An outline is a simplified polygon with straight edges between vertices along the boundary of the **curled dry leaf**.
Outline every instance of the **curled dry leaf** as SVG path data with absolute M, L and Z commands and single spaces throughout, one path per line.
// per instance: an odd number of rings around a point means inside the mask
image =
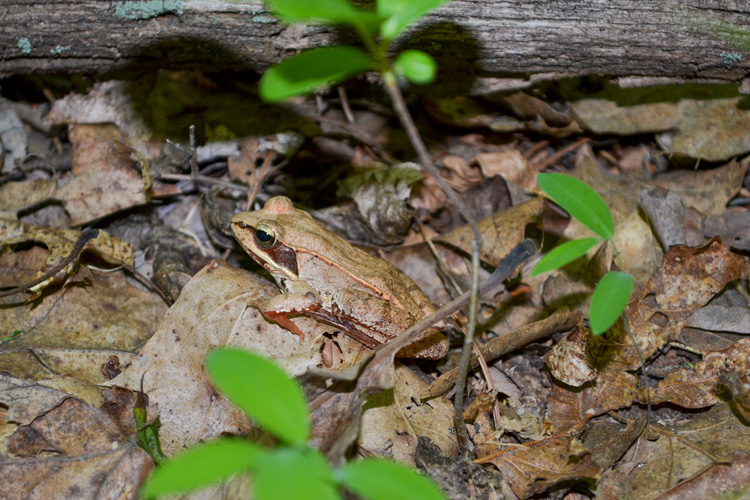
M 476 156 L 475 160 L 478 164 L 484 177 L 488 178 L 496 175 L 500 175 L 507 180 L 526 188 L 530 188 L 535 186 L 535 176 L 536 172 L 531 166 L 526 158 L 516 149 L 509 149 L 505 151 L 497 152 L 482 153 Z
M 745 338 L 736 342 L 727 349 L 708 353 L 703 360 L 696 363 L 694 369 L 683 367 L 671 373 L 664 379 L 659 382 L 656 387 L 651 389 L 651 400 L 654 404 L 669 402 L 685 408 L 701 408 L 717 404 L 720 400 L 718 394 L 719 386 L 722 382 L 722 377 L 729 372 L 744 374 L 750 372 L 750 338 Z
M 433 399 L 428 403 L 417 405 L 419 393 L 425 389 L 427 384 L 403 364 L 396 362 L 393 389 L 373 395 L 367 400 L 361 420 L 361 430 L 357 443 L 360 449 L 377 456 L 384 456 L 405 463 L 415 465 L 414 458 L 419 437 L 427 437 L 440 448 L 442 455 L 453 456 L 458 452 L 458 443 L 454 432 L 453 409 L 449 401 L 443 397 Z
M 527 224 L 539 223 L 543 206 L 543 199 L 538 197 L 508 209 L 500 213 L 482 220 L 478 223 L 483 239 L 481 259 L 492 266 L 498 266 L 502 260 L 512 249 L 523 241 Z M 439 237 L 435 241 L 458 248 L 466 253 L 470 253 L 473 234 L 470 227 L 464 226 Z
M 72 93 L 62 99 L 56 100 L 45 120 L 46 125 L 89 124 L 115 124 L 124 136 L 125 142 L 142 152 L 147 151 L 151 135 L 148 126 L 142 121 L 134 107 L 127 88 L 128 83 L 117 81 L 97 82 L 88 95 L 83 95 Z
M 597 373 L 592 364 L 588 350 L 591 334 L 590 330 L 582 325 L 578 326 L 563 337 L 545 356 L 544 360 L 553 376 L 558 380 L 574 387 L 578 387 L 596 378 Z
M 0 219 L 0 239 L 4 245 L 10 245 L 32 241 L 40 243 L 47 247 L 49 254 L 46 260 L 46 268 L 52 268 L 71 253 L 80 234 L 78 230 L 60 229 L 34 226 L 29 224 L 8 220 Z M 103 259 L 112 264 L 126 264 L 132 267 L 134 251 L 131 245 L 100 230 L 98 236 L 87 243 L 85 249 L 92 249 Z M 47 269 L 39 269 L 38 275 L 44 274 Z

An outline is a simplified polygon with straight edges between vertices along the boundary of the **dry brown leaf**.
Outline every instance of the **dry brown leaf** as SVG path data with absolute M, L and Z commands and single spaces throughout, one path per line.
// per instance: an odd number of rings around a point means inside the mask
M 554 386 L 548 402 L 547 418 L 555 427 L 559 431 L 565 431 L 593 417 L 609 411 L 628 406 L 634 401 L 641 398 L 645 398 L 641 383 L 636 377 L 626 372 L 621 365 L 615 362 L 611 362 L 599 375 L 595 384 L 578 392 L 573 392 L 559 386 Z
M 510 149 L 502 152 L 496 152 L 482 153 L 476 156 L 475 160 L 478 164 L 485 178 L 492 177 L 498 175 L 525 188 L 532 188 L 535 184 L 535 176 L 536 172 L 531 166 L 526 158 L 516 149 Z
M 553 376 L 558 380 L 570 386 L 578 387 L 596 378 L 597 373 L 592 364 L 588 350 L 591 334 L 590 330 L 582 325 L 578 326 L 567 334 L 545 355 L 544 360 Z
M 640 205 L 648 217 L 664 249 L 676 244 L 692 246 L 700 245 L 703 241 L 703 225 L 705 216 L 693 208 L 688 206 L 678 194 L 660 187 L 649 190 L 644 188 L 639 195 Z
M 171 455 L 200 441 L 216 437 L 223 433 L 243 434 L 251 430 L 251 424 L 243 413 L 222 397 L 217 398 L 216 392 L 207 377 L 204 366 L 206 356 L 210 350 L 221 347 L 242 347 L 273 358 L 293 376 L 321 363 L 320 346 L 322 339 L 313 334 L 307 334 L 304 343 L 295 335 L 264 318 L 259 311 L 248 306 L 249 301 L 261 301 L 279 293 L 275 286 L 251 273 L 230 266 L 217 260 L 210 263 L 187 283 L 179 298 L 162 319 L 156 332 L 129 367 L 118 377 L 111 381 L 110 385 L 139 390 L 143 380 L 143 389 L 149 396 L 151 405 L 157 405 L 162 426 L 160 430 L 161 444 L 165 454 Z M 343 356 L 347 360 L 358 347 L 344 337 L 337 341 L 344 351 Z M 312 320 L 302 317 L 293 319 L 304 331 L 312 332 L 317 324 Z M 248 383 L 264 383 L 259 379 Z
M 62 99 L 55 101 L 45 120 L 46 125 L 89 124 L 115 124 L 124 136 L 124 143 L 131 145 L 143 153 L 147 152 L 151 135 L 148 127 L 141 119 L 132 102 L 127 89 L 128 83 L 117 81 L 97 82 L 87 96 L 72 93 Z
M 658 500 L 682 500 L 688 498 L 704 499 L 735 498 L 750 498 L 750 454 L 746 451 L 736 451 L 728 462 L 717 463 L 711 466 L 706 470 L 690 479 L 686 480 L 659 496 Z
M 600 470 L 605 470 L 617 463 L 642 433 L 646 425 L 646 415 L 642 414 L 639 418 L 628 421 L 625 425 L 610 420 L 593 422 L 587 427 L 582 445 L 591 453 L 593 462 L 598 466 Z
M 395 366 L 393 391 L 384 391 L 369 398 L 363 410 L 360 435 L 357 443 L 360 448 L 375 455 L 388 457 L 404 463 L 415 465 L 414 458 L 419 437 L 427 437 L 440 448 L 443 455 L 452 456 L 458 452 L 458 443 L 453 428 L 453 407 L 445 397 L 439 397 L 420 405 L 416 403 L 419 399 L 419 395 L 428 385 L 404 365 L 397 362 Z
M 65 184 L 58 188 L 55 198 L 61 201 L 71 218 L 71 225 L 79 225 L 136 205 L 144 204 L 153 196 L 163 196 L 177 194 L 178 190 L 175 186 L 154 181 L 148 193 L 144 191 L 144 181 L 137 167 L 140 166 L 138 159 L 122 148 L 115 148 L 111 142 L 97 142 L 95 138 L 81 139 L 74 144 L 74 148 L 94 148 L 94 151 L 86 155 L 88 163 L 74 164 L 74 168 L 78 173 Z M 106 149 L 106 154 L 100 154 Z
M 630 500 L 653 499 L 674 487 L 679 483 L 699 476 L 717 461 L 731 461 L 735 452 L 750 449 L 750 427 L 743 425 L 725 404 L 720 404 L 707 412 L 688 416 L 683 419 L 667 425 L 651 423 L 647 440 L 644 434 L 614 468 L 603 473 L 597 492 L 597 498 L 626 498 Z M 705 498 L 689 494 L 686 498 Z
M 572 108 L 577 118 L 585 128 L 599 134 L 613 134 L 626 135 L 673 130 L 678 131 L 668 135 L 668 141 L 662 140 L 668 153 L 713 161 L 721 161 L 750 151 L 750 111 L 739 106 L 742 97 L 723 99 L 699 100 L 683 99 L 676 103 L 654 103 L 623 107 L 619 107 L 615 102 L 602 99 L 585 99 L 573 103 Z
M 677 170 L 656 176 L 649 184 L 667 189 L 677 194 L 685 201 L 686 205 L 695 209 L 708 216 L 719 215 L 725 212 L 728 201 L 736 196 L 742 186 L 747 167 L 750 162 L 750 156 L 741 162 L 734 160 L 721 167 L 708 170 Z
M 0 461 L 0 489 L 3 493 L 3 498 L 23 500 L 30 499 L 69 499 L 134 498 L 135 489 L 153 466 L 151 458 L 133 442 L 134 434 L 133 423 L 125 426 L 111 415 L 64 393 L 3 376 L 0 383 L 0 401 L 9 408 L 8 421 L 18 425 L 5 440 L 4 459 Z
M 263 157 L 259 151 L 259 141 L 254 138 L 248 138 L 245 142 L 240 152 L 240 156 L 229 156 L 227 159 L 227 166 L 231 180 L 238 180 L 251 186 L 253 186 L 261 180 L 255 178 L 256 169 L 260 168 L 263 162 Z
M 0 285 L 4 288 L 13 288 L 22 283 L 27 283 L 33 281 L 39 274 L 39 270 L 45 270 L 49 253 L 46 249 L 39 246 L 33 246 L 27 250 L 12 252 L 6 252 L 0 256 Z
M 24 303 L 25 297 L 17 298 L 12 308 L 7 300 L 19 296 L 7 297 L 4 312 L 0 317 L 0 336 L 10 336 L 15 330 L 23 332 L 3 345 L 5 349 L 28 347 L 62 348 L 87 350 L 99 348 L 130 351 L 143 344 L 150 336 L 166 309 L 162 299 L 153 293 L 145 291 L 138 285 L 131 284 L 122 270 L 111 272 L 90 274 L 90 284 L 78 283 L 74 286 L 67 286 L 56 293 L 44 295 L 30 303 Z
M 17 212 L 22 209 L 30 207 L 48 199 L 53 198 L 56 190 L 57 184 L 55 179 L 37 179 L 15 182 L 8 182 L 0 186 L 0 212 Z
M 5 245 L 10 245 L 32 241 L 43 244 L 49 251 L 46 261 L 46 268 L 38 268 L 35 277 L 44 274 L 48 268 L 52 268 L 71 253 L 76 242 L 80 235 L 80 231 L 68 229 L 58 229 L 46 227 L 40 227 L 29 224 L 13 221 L 0 219 L 0 241 Z M 85 248 L 95 250 L 102 259 L 113 264 L 126 264 L 132 267 L 134 251 L 131 245 L 100 230 L 97 238 L 89 240 Z
M 592 461 L 591 456 L 580 444 L 576 435 L 572 433 L 550 437 L 543 440 L 522 445 L 512 446 L 494 454 L 478 459 L 476 463 L 491 463 L 497 467 L 511 486 L 515 494 L 522 499 L 541 492 L 560 482 L 573 479 L 594 478 L 598 473 L 598 468 Z
M 750 211 L 744 207 L 729 207 L 726 212 L 718 215 L 706 218 L 703 228 L 704 235 L 708 237 L 720 236 L 730 247 L 733 251 L 745 251 L 750 250 Z
M 523 241 L 525 233 L 526 225 L 539 222 L 543 205 L 543 200 L 540 196 L 508 209 L 491 217 L 479 221 L 479 228 L 483 237 L 483 243 L 481 257 L 483 261 L 493 266 L 498 266 L 502 260 L 512 249 Z M 464 226 L 438 237 L 436 241 L 458 248 L 465 252 L 470 253 L 473 234 L 469 226 Z
M 698 248 L 677 245 L 672 247 L 664 258 L 661 268 L 656 271 L 644 290 L 641 298 L 634 301 L 626 308 L 625 315 L 633 335 L 644 358 L 648 358 L 667 343 L 676 338 L 692 314 L 705 304 L 731 281 L 739 278 L 744 264 L 744 258 L 730 252 L 719 240 L 714 239 L 705 246 Z M 624 353 L 623 361 L 628 365 L 628 369 L 636 369 L 640 364 L 638 357 L 631 349 Z M 617 323 L 615 327 L 619 334 L 618 338 L 627 339 L 625 332 L 621 329 L 622 323 Z M 630 340 L 623 340 L 628 345 Z
M 684 367 L 671 373 L 655 387 L 650 389 L 651 403 L 656 404 L 667 401 L 685 408 L 701 408 L 717 404 L 720 400 L 716 393 L 721 382 L 721 377 L 728 372 L 733 372 L 744 374 L 750 372 L 750 338 L 746 338 L 736 342 L 729 348 L 707 354 L 702 361 L 695 363 L 694 369 Z

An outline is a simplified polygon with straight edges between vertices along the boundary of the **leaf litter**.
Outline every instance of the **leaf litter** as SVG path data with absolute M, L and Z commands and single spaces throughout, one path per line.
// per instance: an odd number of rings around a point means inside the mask
M 12 498 L 87 498 L 100 490 L 115 498 L 132 498 L 153 463 L 138 445 L 131 411 L 140 390 L 148 396 L 148 421 L 158 421 L 162 449 L 168 456 L 222 434 L 246 435 L 265 443 L 269 439 L 211 386 L 204 369 L 205 354 L 216 347 L 239 346 L 272 357 L 303 383 L 310 402 L 313 427 L 311 443 L 337 465 L 353 453 L 388 457 L 424 468 L 454 498 L 676 498 L 747 494 L 750 402 L 746 243 L 749 147 L 747 117 L 737 98 L 623 105 L 595 98 L 555 102 L 531 91 L 479 98 L 423 99 L 420 108 L 438 121 L 421 125 L 439 138 L 431 146 L 449 180 L 482 218 L 483 262 L 491 270 L 528 235 L 550 250 L 556 242 L 592 235 L 541 197 L 534 178 L 541 171 L 563 171 L 586 182 L 602 196 L 613 213 L 619 264 L 636 278 L 635 290 L 622 320 L 601 338 L 592 336 L 584 319 L 591 290 L 612 264 L 612 250 L 601 248 L 557 271 L 530 278 L 531 262 L 483 303 L 481 345 L 489 372 L 477 369 L 468 381 L 472 440 L 460 456 L 452 410 L 450 373 L 457 363 L 456 348 L 442 362 L 397 361 L 388 346 L 375 354 L 336 328 L 301 314 L 292 321 L 307 334 L 304 340 L 263 316 L 257 306 L 280 291 L 237 250 L 223 261 L 220 252 L 234 248 L 225 222 L 253 196 L 289 195 L 319 217 L 396 263 L 439 303 L 467 286 L 470 235 L 431 179 L 400 178 L 385 166 L 402 153 L 403 134 L 359 101 L 353 112 L 370 134 L 342 123 L 335 102 L 328 111 L 302 99 L 292 105 L 297 114 L 271 113 L 264 128 L 295 129 L 307 135 L 307 143 L 281 134 L 249 134 L 248 129 L 205 119 L 197 172 L 191 172 L 190 147 L 163 141 L 129 84 L 112 81 L 57 99 L 46 117 L 49 147 L 36 163 L 22 152 L 6 158 L 0 188 L 0 285 L 10 289 L 38 278 L 70 254 L 82 228 L 93 224 L 101 231 L 65 269 L 33 291 L 2 298 L 0 343 L 1 489 Z M 157 109 L 175 84 L 190 87 L 179 104 L 194 111 L 199 79 L 163 74 L 145 99 Z M 66 161 L 53 146 L 52 139 L 67 138 L 72 152 Z M 317 116 L 339 132 L 324 137 L 309 119 Z M 214 488 L 195 498 L 224 498 L 242 483 L 226 489 Z M 436 244 L 429 250 L 411 222 L 412 216 Z M 645 374 L 625 328 L 629 328 L 647 365 Z M 461 343 L 458 325 L 448 328 L 455 346 Z M 349 171 L 350 164 L 367 165 L 367 173 Z M 214 94 L 211 103 L 232 108 Z M 171 233 L 186 240 L 175 246 Z

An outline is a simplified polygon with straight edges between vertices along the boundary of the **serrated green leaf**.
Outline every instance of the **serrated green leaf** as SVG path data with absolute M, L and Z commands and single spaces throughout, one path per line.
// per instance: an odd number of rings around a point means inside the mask
M 402 464 L 386 460 L 367 459 L 356 462 L 350 463 L 335 472 L 337 482 L 347 489 L 367 500 L 410 500 L 414 499 L 427 500 L 445 500 L 445 496 L 433 482 Z
M 629 274 L 617 271 L 611 271 L 603 277 L 595 289 L 591 300 L 589 317 L 591 330 L 596 336 L 607 331 L 621 315 L 627 304 L 633 291 L 634 281 L 633 277 Z
M 367 70 L 373 67 L 374 63 L 370 56 L 357 48 L 346 46 L 335 46 L 307 50 L 288 58 L 267 70 L 261 78 L 259 89 L 260 95 L 263 99 L 269 102 L 279 102 L 290 97 L 309 93 L 322 86 L 340 82 L 353 75 Z
M 145 484 L 141 491 L 142 498 L 152 498 L 169 494 L 184 493 L 217 483 L 230 477 L 235 474 L 246 471 L 254 467 L 266 452 L 261 448 L 249 442 L 236 439 L 223 439 L 193 448 L 161 466 L 157 468 Z
M 392 40 L 402 32 L 405 28 L 418 19 L 422 17 L 428 12 L 442 5 L 447 0 L 405 0 L 397 1 L 391 0 L 384 3 L 382 7 L 378 4 L 378 12 L 382 14 L 390 16 L 381 24 L 380 28 L 381 36 L 387 40 Z
M 590 249 L 602 240 L 596 237 L 592 237 L 568 241 L 554 248 L 540 260 L 531 273 L 532 277 L 552 270 L 560 268 L 582 256 Z
M 258 465 L 253 476 L 253 498 L 260 500 L 315 499 L 326 500 L 339 500 L 338 489 L 334 481 L 330 467 L 323 456 L 316 450 L 309 448 L 295 448 L 287 447 L 277 449 L 270 453 L 264 458 L 263 463 Z
M 276 363 L 257 354 L 235 349 L 221 349 L 209 353 L 206 363 L 210 377 L 218 390 L 262 427 L 288 444 L 304 444 L 309 434 L 308 414 L 305 400 L 302 390 L 295 380 L 287 375 Z
M 610 210 L 600 195 L 584 182 L 568 175 L 556 173 L 542 173 L 537 176 L 537 182 L 540 188 L 556 203 L 593 232 L 605 239 L 612 239 L 614 235 L 614 224 Z
M 407 50 L 398 55 L 393 65 L 394 71 L 403 76 L 412 83 L 419 84 L 427 84 L 434 81 L 437 70 L 437 64 L 431 56 L 424 52 L 417 50 Z

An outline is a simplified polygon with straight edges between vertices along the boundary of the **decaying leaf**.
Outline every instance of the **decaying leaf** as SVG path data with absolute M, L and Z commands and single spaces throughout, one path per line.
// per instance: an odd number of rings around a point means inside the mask
M 504 257 L 524 239 L 526 226 L 539 221 L 544 202 L 541 196 L 512 207 L 498 214 L 482 220 L 478 224 L 483 236 L 483 243 L 481 257 L 483 261 L 493 266 L 498 266 Z M 470 244 L 473 238 L 473 234 L 469 226 L 463 226 L 453 231 L 439 237 L 435 240 L 460 249 L 470 254 Z
M 644 358 L 648 358 L 664 345 L 676 337 L 692 314 L 705 304 L 731 281 L 739 278 L 744 264 L 742 257 L 732 253 L 719 240 L 715 239 L 704 246 L 697 248 L 678 245 L 671 247 L 664 259 L 661 268 L 656 271 L 644 290 L 641 298 L 632 302 L 626 309 L 625 314 L 630 328 Z M 623 360 L 631 370 L 636 368 L 641 364 L 634 352 L 628 352 Z M 620 338 L 626 338 L 623 331 Z
M 590 454 L 580 443 L 574 433 L 550 437 L 543 440 L 519 446 L 511 446 L 501 451 L 477 460 L 478 463 L 491 463 L 497 467 L 509 482 L 515 494 L 523 499 L 540 492 L 559 482 L 574 479 L 593 479 L 598 473 L 599 469 L 593 462 Z
M 579 325 L 561 339 L 545 357 L 545 362 L 549 368 L 552 375 L 558 380 L 574 387 L 579 387 L 595 378 L 597 374 L 588 352 L 588 345 L 592 337 L 590 330 L 582 325 Z
M 134 106 L 127 90 L 127 83 L 118 81 L 97 82 L 89 94 L 83 95 L 73 93 L 55 102 L 46 118 L 47 125 L 88 124 L 115 124 L 124 136 L 125 142 L 143 152 L 147 152 L 151 134 L 148 127 L 140 117 Z
M 106 413 L 64 393 L 36 386 L 25 381 L 2 376 L 0 384 L 0 402 L 10 409 L 7 420 L 18 425 L 5 439 L 4 460 L 0 460 L 0 490 L 7 499 L 48 498 L 72 499 L 95 498 L 97 492 L 106 491 L 109 498 L 124 498 L 130 496 L 134 485 L 138 484 L 153 466 L 152 459 L 133 442 L 133 429 Z M 43 393 L 49 397 L 39 397 Z
M 52 268 L 71 253 L 80 234 L 77 230 L 40 227 L 15 221 L 0 219 L 0 241 L 4 246 L 33 241 L 43 244 L 49 251 L 46 261 L 46 268 Z M 90 248 L 96 251 L 101 258 L 112 264 L 126 264 L 132 267 L 134 251 L 131 245 L 117 238 L 112 237 L 103 231 L 99 231 L 98 237 L 90 240 L 85 248 Z M 39 269 L 37 275 L 45 274 L 46 269 Z
M 678 131 L 669 135 L 669 142 L 665 145 L 668 153 L 712 161 L 721 161 L 750 151 L 750 111 L 743 109 L 738 106 L 742 98 L 701 100 L 683 99 L 676 103 L 655 103 L 621 107 L 612 101 L 601 99 L 585 99 L 573 103 L 572 108 L 577 118 L 585 128 L 599 134 L 618 134 L 625 135 L 672 130 Z
M 57 189 L 55 198 L 61 202 L 70 216 L 72 225 L 78 225 L 133 206 L 146 203 L 153 196 L 163 196 L 175 194 L 179 191 L 175 186 L 154 181 L 148 191 L 144 191 L 144 179 L 139 169 L 140 163 L 126 148 L 118 147 L 110 141 L 89 132 L 86 127 L 97 129 L 96 125 L 75 127 L 74 132 L 74 170 L 77 174 Z
M 414 457 L 419 437 L 427 437 L 440 448 L 443 455 L 452 456 L 458 452 L 458 443 L 454 432 L 453 409 L 449 401 L 443 397 L 432 399 L 428 403 L 418 404 L 419 393 L 425 389 L 426 384 L 408 368 L 397 362 L 395 368 L 395 382 L 392 391 L 385 391 L 370 397 L 365 405 L 361 422 L 362 429 L 357 443 L 360 448 L 371 454 L 393 458 L 397 461 L 414 465 Z
M 664 424 L 650 423 L 649 440 L 644 434 L 615 467 L 603 473 L 597 489 L 598 497 L 606 498 L 651 499 L 692 478 L 698 478 L 712 466 L 721 462 L 731 464 L 735 452 L 750 450 L 750 428 L 739 421 L 726 404 L 720 404 L 709 411 Z M 705 498 L 689 494 L 688 498 Z

